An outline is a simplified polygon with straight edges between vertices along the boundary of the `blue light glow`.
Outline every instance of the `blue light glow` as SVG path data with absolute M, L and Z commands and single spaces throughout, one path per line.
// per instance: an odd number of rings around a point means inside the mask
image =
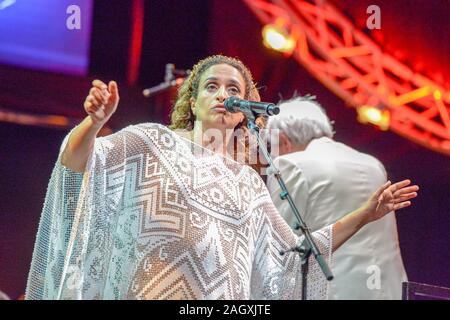
M 0 0 L 0 63 L 41 70 L 79 75 L 87 75 L 89 63 L 89 52 L 92 18 L 93 0 Z M 71 16 L 71 12 L 67 13 L 67 8 L 72 5 L 80 7 L 80 29 L 70 30 L 65 23 Z

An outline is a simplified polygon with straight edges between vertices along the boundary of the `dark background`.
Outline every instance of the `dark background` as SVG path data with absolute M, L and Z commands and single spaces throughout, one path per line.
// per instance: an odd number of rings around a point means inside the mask
M 242 1 L 167 0 L 163 1 L 145 1 L 143 42 L 138 82 L 132 86 L 127 85 L 127 75 L 132 1 L 95 1 L 89 77 L 77 77 L 0 65 L 0 107 L 32 113 L 57 114 L 83 119 L 84 114 L 82 105 L 93 79 L 99 78 L 105 81 L 113 79 L 118 81 L 121 100 L 118 110 L 108 125 L 115 130 L 127 125 L 146 121 L 167 123 L 171 96 L 166 94 L 148 99 L 142 98 L 141 89 L 163 82 L 165 63 L 175 63 L 177 68 L 187 69 L 206 55 L 220 53 L 238 57 L 249 66 L 262 89 L 262 100 L 277 102 L 280 97 L 290 98 L 294 92 L 315 94 L 335 123 L 336 139 L 364 152 L 374 155 L 384 163 L 391 181 L 409 178 L 421 187 L 420 193 L 413 206 L 397 214 L 400 243 L 406 270 L 411 281 L 450 287 L 449 267 L 450 157 L 426 149 L 390 132 L 383 132 L 356 122 L 356 113 L 305 71 L 296 61 L 267 50 L 261 43 L 261 24 Z M 68 131 L 0 122 L 0 289 L 14 299 L 24 293 L 36 232 L 48 182 L 61 142 Z M 450 36 L 448 19 L 450 12 L 449 2 L 443 0 L 389 1 L 385 0 L 375 3 L 381 7 L 382 29 L 369 34 L 386 50 L 408 65 L 449 88 L 449 40 Z M 365 29 L 366 9 L 373 1 L 337 1 L 332 1 L 361 29 Z

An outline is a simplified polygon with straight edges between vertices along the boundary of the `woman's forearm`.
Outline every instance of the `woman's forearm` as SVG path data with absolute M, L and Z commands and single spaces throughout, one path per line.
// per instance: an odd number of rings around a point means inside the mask
M 68 168 L 76 172 L 84 172 L 88 158 L 93 149 L 95 139 L 102 126 L 93 122 L 90 116 L 88 116 L 72 131 L 61 157 L 61 163 Z
M 392 212 L 405 208 L 411 205 L 411 199 L 417 197 L 418 186 L 416 185 L 411 186 L 411 181 L 407 179 L 393 184 L 389 181 L 379 187 L 377 191 L 358 209 L 339 220 L 333 225 L 333 251 L 337 250 L 343 243 L 351 237 L 364 226 L 369 223 L 377 220 Z
M 348 214 L 333 224 L 333 243 L 332 250 L 333 252 L 339 248 L 342 244 L 350 238 L 365 225 L 368 223 L 367 219 L 367 215 L 364 211 L 368 208 L 362 207 Z

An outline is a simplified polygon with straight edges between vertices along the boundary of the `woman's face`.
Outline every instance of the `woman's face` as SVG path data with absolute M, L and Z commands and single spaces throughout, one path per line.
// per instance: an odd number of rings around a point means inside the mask
M 244 118 L 243 113 L 230 113 L 225 110 L 224 103 L 225 99 L 231 96 L 236 96 L 242 99 L 245 95 L 245 80 L 241 73 L 235 68 L 227 64 L 218 64 L 212 66 L 202 73 L 200 78 L 197 98 L 191 97 L 191 108 L 197 121 L 202 121 L 203 128 L 234 129 Z

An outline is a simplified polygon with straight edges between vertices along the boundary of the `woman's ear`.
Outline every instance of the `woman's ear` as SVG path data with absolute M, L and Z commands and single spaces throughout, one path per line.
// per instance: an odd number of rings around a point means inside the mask
M 191 110 L 195 117 L 196 114 L 195 109 L 195 98 L 191 97 L 189 101 L 190 101 L 190 106 Z

